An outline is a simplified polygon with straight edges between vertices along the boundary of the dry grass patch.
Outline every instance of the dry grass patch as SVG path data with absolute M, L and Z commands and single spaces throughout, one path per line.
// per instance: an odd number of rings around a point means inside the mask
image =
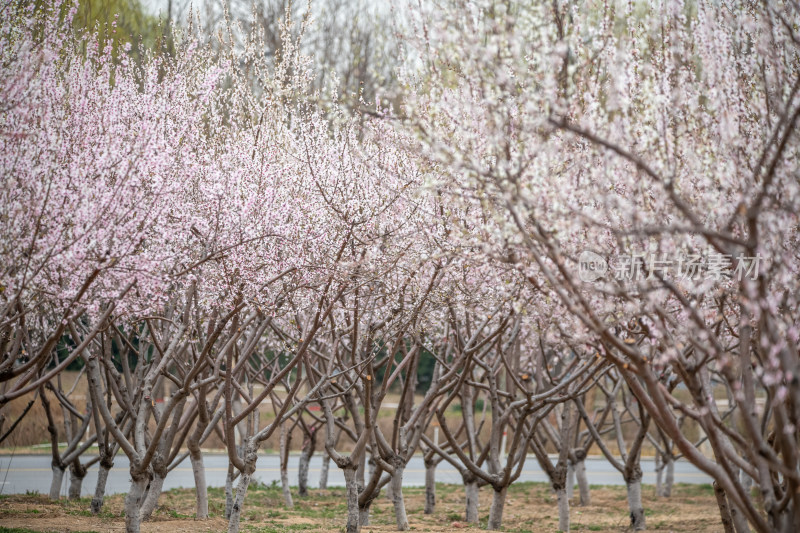
M 295 508 L 286 509 L 278 486 L 255 485 L 249 490 L 242 517 L 242 531 L 246 533 L 276 533 L 303 531 L 326 533 L 343 530 L 346 518 L 344 490 L 337 487 L 326 491 L 312 491 L 308 498 L 295 497 Z M 37 495 L 17 495 L 0 498 L 0 533 L 20 533 L 19 528 L 23 531 L 94 532 L 98 533 L 124 531 L 123 495 L 109 497 L 101 517 L 94 517 L 89 514 L 89 500 L 51 502 L 46 497 Z M 648 530 L 656 531 L 712 533 L 720 531 L 721 526 L 711 486 L 706 485 L 676 485 L 671 499 L 655 499 L 653 486 L 645 487 L 645 508 Z M 433 515 L 423 515 L 424 491 L 420 488 L 408 488 L 404 490 L 411 529 L 416 531 L 447 532 L 475 531 L 486 527 L 492 490 L 482 489 L 480 503 L 480 527 L 468 527 L 463 520 L 463 488 L 456 485 L 437 485 L 437 512 Z M 194 492 L 190 489 L 179 489 L 164 493 L 152 520 L 142 525 L 142 533 L 193 532 L 223 532 L 227 525 L 224 519 L 224 491 L 210 488 L 209 499 L 210 520 L 194 521 Z M 556 502 L 547 485 L 539 483 L 519 483 L 510 488 L 503 524 L 506 532 L 556 532 L 558 523 Z M 571 514 L 572 531 L 618 532 L 630 530 L 625 487 L 593 487 L 592 505 L 587 507 L 573 506 Z M 362 531 L 375 533 L 395 530 L 392 504 L 383 496 L 372 505 L 371 524 Z

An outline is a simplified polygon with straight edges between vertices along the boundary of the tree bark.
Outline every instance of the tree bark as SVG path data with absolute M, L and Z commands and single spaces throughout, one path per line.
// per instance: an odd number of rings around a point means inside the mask
M 715 481 L 713 485 L 715 495 L 719 509 L 722 523 L 725 533 L 734 533 L 734 527 L 726 494 L 723 488 Z
M 52 472 L 53 472 L 49 494 L 49 498 L 52 500 L 57 500 L 60 498 L 60 494 L 63 481 L 64 473 L 64 469 L 57 465 L 52 465 Z
M 466 507 L 465 518 L 467 523 L 478 523 L 478 499 L 479 491 L 477 482 L 474 480 L 465 483 L 465 503 Z
M 234 468 L 233 464 L 229 460 L 228 471 L 226 478 L 225 493 L 226 497 L 225 516 L 226 520 L 230 518 L 233 508 L 234 499 L 233 492 Z
M 148 521 L 151 517 L 158 504 L 162 489 L 164 480 L 165 479 L 163 473 L 156 472 L 150 482 L 140 510 L 140 521 Z
M 202 455 L 198 446 L 196 447 L 189 443 L 189 453 L 194 479 L 196 491 L 196 519 L 203 520 L 208 519 L 208 497 L 207 486 L 204 463 Z
M 230 514 L 228 530 L 228 533 L 238 533 L 240 525 L 240 519 L 244 501 L 249 484 L 256 467 L 258 445 L 253 438 L 245 440 L 244 449 L 244 468 L 241 472 L 239 481 Z
M 252 474 L 253 473 L 241 472 L 240 479 L 236 491 L 236 495 L 234 499 L 230 514 L 228 530 L 228 533 L 238 533 L 240 525 L 240 520 L 243 504 Z
M 556 491 L 559 520 L 559 531 L 566 533 L 570 531 L 570 509 L 569 498 L 566 489 L 558 489 Z
M 310 460 L 315 450 L 316 444 L 316 433 L 315 429 L 311 429 L 308 437 L 304 440 L 303 447 L 299 460 L 298 471 L 298 492 L 301 497 L 306 497 L 308 494 L 308 477 Z
M 365 526 L 370 526 L 370 510 L 373 499 L 363 505 L 359 505 L 359 531 Z
M 750 528 L 747 520 L 744 514 L 738 509 L 736 505 L 730 504 L 730 511 L 736 533 L 750 533 Z
M 358 488 L 356 478 L 356 469 L 351 467 L 345 467 L 343 473 L 345 478 L 346 486 L 347 516 L 346 533 L 360 533 L 360 528 L 358 496 Z
M 634 531 L 646 530 L 646 522 L 642 503 L 641 488 L 641 476 L 636 477 L 626 481 L 629 507 L 630 513 L 631 525 Z
M 293 501 L 289 484 L 288 471 L 289 448 L 291 436 L 284 422 L 280 429 L 280 475 L 283 497 L 287 508 L 293 508 Z
M 575 468 L 572 462 L 570 460 L 567 465 L 566 487 L 567 491 L 567 497 L 571 500 L 574 495 L 574 486 L 576 482 L 575 477 Z
M 750 530 L 748 522 L 744 514 L 738 509 L 736 505 L 731 505 L 731 513 L 735 528 L 737 533 L 750 533 Z M 742 485 L 749 497 L 752 487 L 753 479 L 743 471 L 740 469 L 740 477 Z
M 664 459 L 665 480 L 662 489 L 662 493 L 663 497 L 669 498 L 671 496 L 671 492 L 674 481 L 674 459 L 671 455 L 667 455 Z
M 390 484 L 391 488 L 391 497 L 394 508 L 397 527 L 399 531 L 406 531 L 409 527 L 402 489 L 402 484 L 405 465 L 402 458 L 398 458 L 393 462 L 394 472 L 391 478 Z
M 502 526 L 502 520 L 507 490 L 507 486 L 504 486 L 501 491 L 494 490 L 487 528 L 489 530 L 499 530 Z
M 149 476 L 145 474 L 138 474 L 133 477 L 129 491 L 125 498 L 125 517 L 126 533 L 139 533 L 140 527 L 140 508 L 144 494 L 148 484 Z
M 320 471 L 319 490 L 327 490 L 328 477 L 330 466 L 331 461 L 330 457 L 326 452 L 322 460 L 321 473 Z
M 654 458 L 656 481 L 656 497 L 658 498 L 663 497 L 663 480 L 664 468 L 662 454 L 657 451 L 655 454 Z
M 436 463 L 432 461 L 425 463 L 425 496 L 426 494 L 425 503 L 424 514 L 433 514 L 436 503 L 436 490 L 435 483 Z
M 575 465 L 575 471 L 577 482 L 579 488 L 580 506 L 587 506 L 591 505 L 591 500 L 590 489 L 587 476 L 585 462 L 584 458 L 581 455 Z
M 85 470 L 77 459 L 70 466 L 70 483 L 68 495 L 70 500 L 77 500 L 81 498 L 82 484 L 87 472 Z
M 104 494 L 110 469 L 113 467 L 113 463 L 101 460 L 99 465 L 98 476 L 94 494 L 91 504 L 91 513 L 94 515 L 98 515 L 102 508 L 104 501 Z

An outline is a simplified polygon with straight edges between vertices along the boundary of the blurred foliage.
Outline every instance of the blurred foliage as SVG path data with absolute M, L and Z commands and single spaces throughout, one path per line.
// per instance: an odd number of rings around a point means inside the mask
M 75 6 L 75 11 L 71 21 L 76 37 L 90 32 L 97 34 L 101 48 L 111 44 L 113 57 L 118 57 L 120 49 L 124 49 L 127 43 L 131 43 L 130 57 L 139 64 L 145 53 L 151 51 L 156 54 L 173 51 L 173 43 L 171 25 L 168 20 L 162 20 L 148 13 L 139 0 L 83 0 L 72 2 L 65 2 L 59 5 L 47 0 L 21 1 L 20 7 L 29 9 L 35 13 L 40 13 L 54 8 L 59 9 L 62 17 L 66 17 Z

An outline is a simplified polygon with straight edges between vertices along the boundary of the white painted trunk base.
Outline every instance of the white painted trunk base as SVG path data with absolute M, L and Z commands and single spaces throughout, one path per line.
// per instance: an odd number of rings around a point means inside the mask
M 478 523 L 478 499 L 479 491 L 477 482 L 472 482 L 465 485 L 465 520 L 469 523 Z

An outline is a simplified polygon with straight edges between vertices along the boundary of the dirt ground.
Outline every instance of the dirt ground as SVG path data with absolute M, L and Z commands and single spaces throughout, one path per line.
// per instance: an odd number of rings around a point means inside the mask
M 271 533 L 298 531 L 321 532 L 342 531 L 347 517 L 343 489 L 311 490 L 308 498 L 301 498 L 294 493 L 294 509 L 286 509 L 278 486 L 255 486 L 250 489 L 243 509 L 241 527 L 242 532 Z M 42 495 L 13 495 L 0 498 L 0 533 L 28 531 L 67 532 L 107 532 L 124 531 L 123 498 L 120 494 L 109 498 L 100 517 L 89 514 L 89 500 L 51 502 Z M 670 499 L 655 499 L 653 487 L 644 487 L 644 504 L 648 530 L 656 531 L 717 533 L 722 530 L 712 490 L 709 485 L 677 485 Z M 194 492 L 190 488 L 164 492 L 153 520 L 142 525 L 142 533 L 193 532 L 222 532 L 228 528 L 223 516 L 224 495 L 221 489 L 210 489 L 210 520 L 194 521 Z M 522 483 L 512 486 L 506 503 L 503 526 L 505 532 L 556 532 L 558 528 L 556 501 L 547 486 L 539 483 Z M 423 515 L 424 491 L 420 488 L 404 489 L 411 531 L 458 532 L 480 529 L 463 523 L 463 488 L 456 485 L 437 485 L 437 511 L 432 515 Z M 571 531 L 630 532 L 625 489 L 621 487 L 593 487 L 592 505 L 585 507 L 573 506 L 571 510 Z M 363 529 L 365 533 L 395 531 L 393 507 L 383 495 L 372 507 L 371 524 Z M 480 528 L 485 528 L 491 499 L 491 490 L 483 488 L 480 497 Z

